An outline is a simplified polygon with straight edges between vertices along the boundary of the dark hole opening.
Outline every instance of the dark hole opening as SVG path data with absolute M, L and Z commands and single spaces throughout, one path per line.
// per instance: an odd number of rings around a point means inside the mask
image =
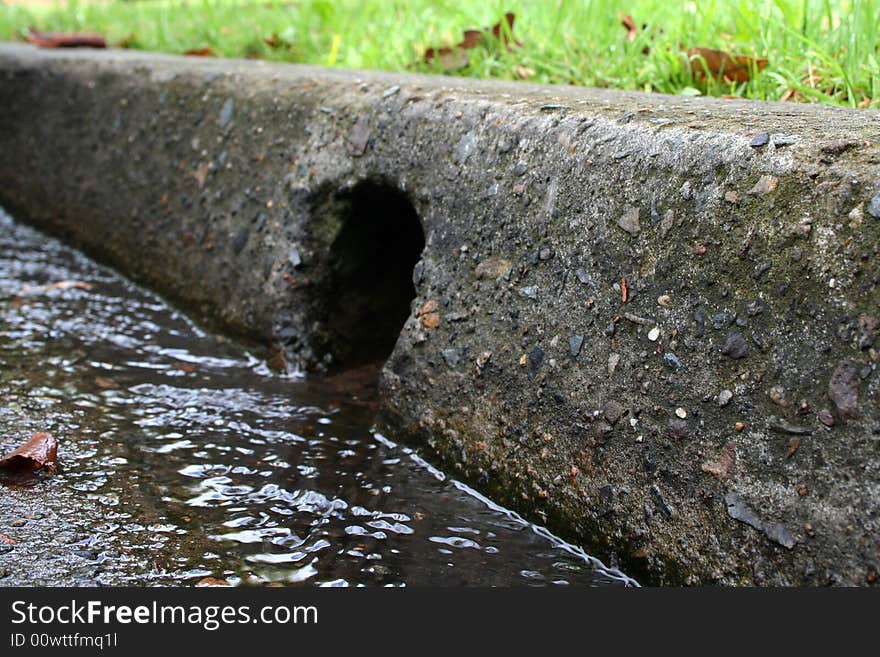
M 330 289 L 326 326 L 328 330 L 329 352 L 334 355 L 330 368 L 352 367 L 386 360 L 391 353 L 410 310 L 410 304 L 415 295 L 413 268 L 420 258 L 424 245 L 424 235 L 417 213 L 409 201 L 401 192 L 387 185 L 369 182 L 358 185 L 351 191 L 341 229 L 330 248 Z

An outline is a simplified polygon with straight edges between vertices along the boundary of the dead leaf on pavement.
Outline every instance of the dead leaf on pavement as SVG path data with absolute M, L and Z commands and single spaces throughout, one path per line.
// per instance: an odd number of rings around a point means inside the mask
M 741 55 L 732 55 L 722 50 L 700 47 L 695 47 L 687 50 L 688 59 L 691 65 L 694 77 L 700 81 L 709 76 L 722 79 L 727 82 L 742 83 L 750 81 L 753 73 L 760 73 L 767 65 L 769 60 L 762 58 L 757 58 Z
M 274 344 L 269 347 L 266 359 L 267 366 L 272 370 L 277 372 L 284 373 L 288 372 L 288 363 L 284 351 L 280 346 Z
M 55 470 L 57 463 L 57 453 L 58 443 L 53 435 L 43 432 L 32 434 L 28 441 L 16 449 L 0 458 L 0 468 L 12 470 L 36 470 L 44 467 L 51 471 Z
M 44 32 L 31 28 L 26 37 L 27 42 L 42 48 L 75 48 L 79 47 L 100 48 L 107 48 L 106 41 L 103 35 L 96 33 L 74 33 Z
M 231 586 L 230 583 L 225 580 L 220 579 L 212 577 L 205 577 L 195 584 L 195 587 L 227 587 Z
M 66 290 L 74 288 L 85 290 L 90 290 L 94 288 L 94 284 L 81 281 L 67 280 L 63 280 L 57 282 L 40 286 L 23 285 L 21 291 L 34 294 L 39 293 L 43 293 L 56 290 Z

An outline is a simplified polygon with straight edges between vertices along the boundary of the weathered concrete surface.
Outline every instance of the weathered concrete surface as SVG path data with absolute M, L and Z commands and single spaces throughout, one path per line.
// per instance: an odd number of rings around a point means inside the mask
M 409 197 L 424 226 L 425 248 L 413 274 L 417 298 L 382 377 L 385 422 L 480 488 L 653 583 L 863 584 L 874 582 L 880 562 L 880 380 L 877 370 L 880 311 L 880 113 L 766 103 L 701 100 L 597 91 L 114 53 L 54 53 L 3 45 L 0 55 L 0 201 L 22 217 L 69 238 L 175 299 L 196 314 L 207 313 L 231 330 L 282 343 L 306 364 L 317 365 L 341 338 L 327 330 L 331 248 L 358 182 L 381 181 Z

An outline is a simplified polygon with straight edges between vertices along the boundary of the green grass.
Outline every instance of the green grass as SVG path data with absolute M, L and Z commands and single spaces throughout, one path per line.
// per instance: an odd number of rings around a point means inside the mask
M 43 30 L 103 32 L 112 44 L 124 42 L 128 47 L 177 53 L 209 46 L 218 56 L 251 57 L 340 67 L 449 73 L 484 78 L 515 79 L 684 94 L 730 95 L 761 99 L 781 99 L 880 108 L 880 2 L 873 0 L 696 0 L 688 2 L 665 0 L 488 0 L 177 0 L 114 1 L 102 3 L 73 2 L 46 7 L 9 6 L 0 2 L 0 39 L 21 39 L 30 25 Z M 524 45 L 509 50 L 496 40 L 485 38 L 480 46 L 467 51 L 468 65 L 456 71 L 444 71 L 438 62 L 425 63 L 423 54 L 426 47 L 456 44 L 464 29 L 486 27 L 498 21 L 508 10 L 516 13 L 514 34 Z M 768 66 L 747 82 L 736 84 L 716 79 L 694 80 L 684 50 L 696 46 L 722 49 L 735 54 L 768 58 Z M 628 42 L 618 14 L 629 13 L 641 28 L 634 42 Z M 272 47 L 263 40 L 277 34 L 277 45 Z

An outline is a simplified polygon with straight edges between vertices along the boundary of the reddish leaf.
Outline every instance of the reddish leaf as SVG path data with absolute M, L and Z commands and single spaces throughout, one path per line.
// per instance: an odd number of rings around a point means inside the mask
M 36 470 L 44 467 L 50 470 L 54 470 L 57 463 L 57 452 L 58 444 L 56 439 L 49 433 L 41 432 L 32 434 L 25 444 L 1 457 L 0 458 L 0 467 L 12 470 Z
M 767 66 L 769 60 L 739 55 L 733 55 L 721 50 L 699 47 L 687 49 L 688 58 L 691 63 L 695 77 L 701 80 L 707 76 L 719 77 L 728 82 L 744 83 L 750 81 L 753 71 L 759 72 Z
M 216 55 L 215 51 L 209 46 L 200 48 L 187 50 L 183 54 L 187 56 L 210 57 L 215 57 Z
M 629 14 L 620 16 L 623 27 L 627 30 L 627 41 L 632 42 L 637 38 L 638 29 L 632 17 Z
M 463 34 L 463 40 L 456 46 L 461 49 L 470 49 L 478 46 L 484 33 L 483 30 L 465 30 Z
M 195 587 L 227 587 L 232 586 L 225 580 L 219 579 L 212 577 L 205 577 L 195 584 Z
M 288 363 L 283 349 L 280 346 L 272 344 L 269 348 L 266 359 L 267 366 L 272 370 L 277 372 L 284 373 L 288 372 Z
M 490 27 L 481 29 L 471 29 L 463 31 L 463 40 L 454 46 L 445 46 L 437 48 L 431 47 L 426 49 L 424 55 L 424 61 L 429 63 L 436 58 L 441 67 L 446 70 L 451 70 L 462 68 L 468 64 L 468 56 L 462 51 L 478 47 L 484 39 L 493 38 L 502 42 L 508 49 L 512 45 L 521 46 L 522 42 L 514 38 L 512 34 L 515 16 L 512 12 L 507 12 L 502 20 Z M 502 28 L 506 21 L 507 29 Z
M 512 37 L 513 27 L 514 26 L 515 14 L 511 12 L 507 12 L 505 15 L 503 20 L 507 23 L 508 29 L 506 32 L 502 31 L 502 20 L 492 26 L 491 31 L 493 36 L 497 39 L 501 39 L 505 46 L 509 46 L 511 42 L 511 38 L 513 38 L 513 43 L 517 46 L 522 46 L 522 42 Z
M 79 47 L 98 48 L 107 48 L 106 41 L 102 34 L 94 33 L 68 33 L 44 32 L 31 28 L 26 38 L 27 42 L 42 48 L 75 48 Z

